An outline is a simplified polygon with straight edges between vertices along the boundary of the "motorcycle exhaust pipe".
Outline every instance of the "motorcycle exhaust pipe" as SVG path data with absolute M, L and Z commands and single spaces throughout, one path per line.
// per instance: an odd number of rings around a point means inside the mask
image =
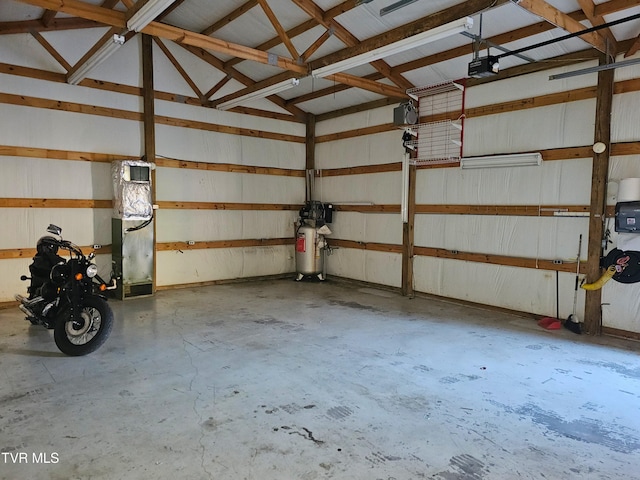
M 19 308 L 20 310 L 29 317 L 35 317 L 35 314 L 28 308 L 25 305 L 21 304 L 20 303 Z

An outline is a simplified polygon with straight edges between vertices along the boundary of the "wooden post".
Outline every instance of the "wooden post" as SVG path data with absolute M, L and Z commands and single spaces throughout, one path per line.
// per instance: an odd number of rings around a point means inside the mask
M 416 166 L 410 163 L 409 170 L 408 201 L 407 209 L 408 213 L 408 222 L 403 224 L 402 270 L 402 285 L 401 290 L 403 296 L 410 296 L 414 294 L 413 283 L 413 267 L 414 227 L 416 203 L 415 199 L 416 185 Z
M 607 148 L 601 153 L 594 153 L 593 160 L 591 193 L 587 266 L 587 282 L 593 282 L 601 276 L 600 261 L 606 211 L 606 187 L 608 179 L 609 161 L 611 141 L 611 118 L 614 82 L 614 69 L 598 72 L 598 79 L 594 142 L 603 142 Z M 601 290 L 586 291 L 584 333 L 598 336 L 601 332 Z M 601 65 L 606 63 L 606 58 L 603 54 L 600 61 Z
M 307 173 L 311 171 L 312 178 L 314 178 L 315 172 L 315 133 L 316 119 L 315 115 L 310 114 L 307 116 L 306 127 L 306 161 L 305 166 Z M 306 194 L 305 196 L 306 200 L 312 200 L 310 190 L 309 192 L 305 186 Z
M 155 140 L 155 120 L 154 89 L 153 66 L 153 41 L 152 36 L 145 34 L 141 34 L 142 40 L 143 104 L 144 148 L 144 160 L 151 163 L 155 162 L 156 155 Z M 157 221 L 157 217 L 153 223 L 153 264 L 152 287 L 154 294 L 156 290 L 157 254 L 156 227 Z M 151 171 L 151 189 L 152 203 L 156 205 L 156 174 L 155 169 Z

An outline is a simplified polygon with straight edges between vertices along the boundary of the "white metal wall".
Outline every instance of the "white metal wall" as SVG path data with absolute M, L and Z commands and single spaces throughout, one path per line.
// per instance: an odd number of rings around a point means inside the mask
M 0 145 L 85 152 L 137 158 L 143 154 L 142 122 L 107 116 L 55 110 L 55 105 L 43 108 L 3 103 L 0 107 Z M 221 172 L 161 167 L 156 170 L 157 201 L 229 202 L 271 204 L 303 204 L 305 196 L 304 177 Z M 18 198 L 93 200 L 111 200 L 113 195 L 109 163 L 57 159 L 0 155 L 0 199 Z M 283 141 L 156 124 L 157 156 L 196 162 L 233 164 L 303 170 L 305 163 L 305 143 Z M 293 245 L 282 245 L 157 252 L 157 285 L 162 286 L 294 272 Z M 292 238 L 296 210 L 168 210 L 157 211 L 157 242 L 171 242 Z M 0 217 L 3 233 L 0 237 L 0 250 L 32 248 L 50 222 L 61 226 L 65 237 L 81 245 L 109 245 L 111 241 L 111 208 L 0 208 Z M 136 96 L 9 75 L 0 75 L 0 93 L 86 105 L 86 111 L 102 107 L 133 112 L 142 112 L 142 99 Z M 305 124 L 248 116 L 157 100 L 155 115 L 305 137 Z M 137 86 L 141 81 L 139 69 L 130 67 L 139 61 L 140 42 L 135 37 L 91 73 L 91 77 Z M 19 54 L 41 48 L 30 35 L 6 35 L 0 37 L 0 58 L 5 62 L 30 67 L 61 71 L 44 51 L 41 56 Z M 25 290 L 19 276 L 26 273 L 30 259 L 0 259 L 0 302 L 12 300 L 13 294 Z M 194 96 L 160 50 L 154 45 L 156 89 Z M 73 33 L 83 37 L 85 45 L 103 33 L 95 29 Z M 97 255 L 101 273 L 109 274 L 111 255 Z M 197 77 L 202 83 L 210 71 L 205 68 Z M 56 32 L 47 33 L 49 42 L 57 42 Z M 133 78 L 120 78 L 118 72 L 132 72 Z M 167 69 L 165 76 L 157 68 Z
M 592 159 L 585 158 L 543 162 L 543 166 L 465 170 L 457 168 L 417 169 L 416 203 L 442 205 L 590 205 Z M 579 236 L 583 236 L 581 259 L 586 261 L 589 217 L 523 217 L 515 216 L 418 214 L 415 221 L 414 245 L 466 252 L 574 262 L 577 256 Z M 414 287 L 417 291 L 544 315 L 556 315 L 556 273 L 542 269 L 522 268 L 423 256 L 414 258 Z M 474 118 L 465 120 L 464 156 L 540 151 L 549 149 L 592 145 L 594 141 L 595 98 Z M 559 81 L 548 81 L 548 75 L 591 65 L 585 64 L 486 84 L 466 89 L 466 109 L 593 86 L 597 83 L 596 73 Z M 401 131 L 318 144 L 316 158 L 316 168 L 333 168 L 396 162 L 402 158 Z M 329 177 L 321 180 L 323 200 L 400 204 L 401 181 L 399 172 Z M 400 286 L 400 254 L 344 249 L 336 261 L 329 257 L 328 273 L 387 285 Z M 333 231 L 336 238 L 367 242 L 402 243 L 402 226 L 398 215 L 337 213 Z M 611 281 L 603 289 L 603 326 L 640 333 L 640 285 L 626 285 Z M 615 95 L 612 120 L 612 142 L 640 141 L 640 92 Z M 318 136 L 390 122 L 392 118 L 392 107 L 318 123 Z M 640 164 L 636 155 L 611 158 L 610 180 L 614 184 L 624 177 L 640 177 Z M 575 273 L 559 272 L 559 316 L 566 319 L 573 307 Z M 640 78 L 640 68 L 617 70 L 616 80 Z M 578 317 L 583 316 L 585 294 L 578 290 Z M 609 205 L 615 204 L 615 195 L 608 194 Z

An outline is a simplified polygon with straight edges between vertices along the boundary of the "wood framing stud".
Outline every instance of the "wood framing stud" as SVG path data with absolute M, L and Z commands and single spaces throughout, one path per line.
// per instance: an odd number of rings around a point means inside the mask
M 587 282 L 593 282 L 599 278 L 601 274 L 600 261 L 606 211 L 606 188 L 609 167 L 611 126 L 611 118 L 614 88 L 614 70 L 606 70 L 598 73 L 598 91 L 596 103 L 596 112 L 594 142 L 601 142 L 605 144 L 606 148 L 603 153 L 593 153 L 593 161 L 589 231 L 587 266 Z M 601 302 L 601 290 L 586 291 L 584 331 L 589 334 L 598 336 L 601 332 L 602 321 Z M 607 60 L 606 56 L 602 54 L 600 64 L 606 64 Z

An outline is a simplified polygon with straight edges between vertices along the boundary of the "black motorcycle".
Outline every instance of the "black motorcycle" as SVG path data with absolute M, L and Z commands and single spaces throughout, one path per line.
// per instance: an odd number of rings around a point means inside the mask
M 53 329 L 55 342 L 60 351 L 71 356 L 79 356 L 88 354 L 99 348 L 107 339 L 112 329 L 113 321 L 113 312 L 106 301 L 105 292 L 116 288 L 116 279 L 112 278 L 108 286 L 98 274 L 98 268 L 92 261 L 96 254 L 84 255 L 79 247 L 61 237 L 61 228 L 50 224 L 46 231 L 56 236 L 42 236 L 37 243 L 37 252 L 29 269 L 31 277 L 21 276 L 21 280 L 31 280 L 27 298 L 20 295 L 14 296 L 20 303 L 19 307 L 33 325 L 41 325 L 49 329 Z M 68 260 L 58 255 L 58 250 L 66 250 L 69 254 Z

